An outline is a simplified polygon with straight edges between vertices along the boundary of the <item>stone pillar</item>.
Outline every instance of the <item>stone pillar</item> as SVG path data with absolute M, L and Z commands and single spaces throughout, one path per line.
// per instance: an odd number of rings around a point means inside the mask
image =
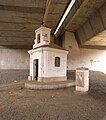
M 81 91 L 85 92 L 89 91 L 89 69 L 87 68 L 77 68 L 76 71 L 76 91 Z

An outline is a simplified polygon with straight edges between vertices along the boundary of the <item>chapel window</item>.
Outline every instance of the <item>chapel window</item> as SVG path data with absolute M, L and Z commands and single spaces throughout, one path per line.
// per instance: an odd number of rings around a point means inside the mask
M 55 67 L 60 67 L 60 57 L 55 57 Z
M 37 34 L 37 44 L 40 43 L 40 38 L 41 40 L 40 35 L 40 34 Z

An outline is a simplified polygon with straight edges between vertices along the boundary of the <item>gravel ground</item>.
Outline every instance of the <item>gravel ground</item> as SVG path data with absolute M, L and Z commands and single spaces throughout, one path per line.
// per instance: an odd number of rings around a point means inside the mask
M 101 80 L 98 76 L 91 78 L 90 79 L 90 90 L 88 93 L 84 93 L 76 92 L 74 87 L 64 89 L 52 90 L 41 90 L 17 89 L 6 91 L 4 91 L 0 92 L 0 120 L 106 120 L 106 75 L 104 75 Z

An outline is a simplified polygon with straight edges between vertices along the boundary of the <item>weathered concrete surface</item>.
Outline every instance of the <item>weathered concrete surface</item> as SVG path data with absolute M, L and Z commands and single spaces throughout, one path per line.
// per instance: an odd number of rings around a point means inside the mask
M 14 82 L 7 84 L 0 84 L 0 92 L 3 91 L 5 91 L 13 89 L 21 89 L 25 88 L 25 83 L 22 81 L 18 82 L 16 82 L 12 83 Z
M 89 45 L 90 48 L 90 45 L 102 46 L 106 46 L 106 38 L 105 40 L 106 36 L 106 14 L 105 16 L 106 10 L 106 2 L 102 7 L 97 10 L 93 15 L 91 15 L 89 19 L 80 27 L 79 28 L 76 32 L 76 36 L 79 41 L 79 44 L 82 45 Z
M 31 0 L 26 1 L 22 0 L 17 1 L 7 0 L 3 0 L 5 1 L 0 1 L 0 12 L 1 16 L 0 21 L 0 45 L 14 45 L 14 46 L 24 45 L 28 47 L 33 44 L 34 35 L 33 34 L 35 29 L 39 27 L 42 23 L 43 17 L 45 10 L 46 4 L 46 0 L 41 0 L 37 1 L 33 0 L 29 1 Z M 25 33 L 27 33 L 26 37 L 25 34 Z M 6 34 L 6 36 L 4 35 Z M 28 35 L 29 33 L 29 37 Z M 5 34 L 4 33 L 5 31 Z
M 30 48 L 32 44 L 33 46 L 34 34 L 34 30 L 41 26 L 42 25 L 44 25 L 50 28 L 52 28 L 52 33 L 53 33 L 57 26 L 66 8 L 66 7 L 70 1 L 68 0 L 42 0 L 30 0 L 26 1 L 22 0 L 17 1 L 7 0 L 2 0 L 4 1 L 0 1 L 0 13 L 1 17 L 0 18 L 0 45 L 9 46 L 16 46 L 16 48 L 23 48 L 23 46 L 26 48 Z M 88 0 L 77 0 L 75 4 L 69 14 L 61 28 L 61 32 L 65 31 L 66 29 L 70 31 L 76 31 L 80 26 L 81 25 L 85 23 L 93 13 L 105 3 L 105 0 L 92 0 L 94 1 Z M 105 14 L 105 10 L 104 8 L 100 10 L 101 16 L 103 22 L 105 22 L 105 20 L 103 18 L 105 17 L 104 12 Z M 100 31 L 102 28 L 100 24 L 99 23 Z
M 36 89 L 40 90 L 44 90 L 42 89 L 46 90 L 49 89 L 47 90 L 52 89 L 66 88 L 75 86 L 75 79 L 74 81 L 70 81 L 66 80 L 68 81 L 61 81 L 57 82 L 45 83 L 37 82 L 35 81 L 25 82 L 25 88 L 36 90 Z
M 53 32 L 57 25 L 64 11 L 67 4 L 68 4 L 69 0 L 52 0 L 50 4 L 47 4 L 50 2 L 47 0 L 30 0 L 26 1 L 22 0 L 17 1 L 7 0 L 3 0 L 5 1 L 0 1 L 0 16 L 1 14 L 0 21 L 0 45 L 11 46 L 9 45 L 14 46 L 12 45 L 19 47 L 23 45 L 27 47 L 28 49 L 32 44 L 33 46 L 34 34 L 34 30 L 41 26 L 43 24 L 48 27 L 52 28 L 52 32 Z
M 28 79 L 29 71 L 28 69 L 22 69 L 24 70 L 20 69 L 11 69 L 3 70 L 4 69 L 0 70 L 0 84 L 9 83 L 16 81 L 25 80 L 27 80 Z
M 63 24 L 63 25 L 60 30 L 60 32 L 67 30 L 75 32 L 78 28 L 82 25 L 89 19 L 90 19 L 91 15 L 105 3 L 105 0 L 92 0 L 94 1 L 88 0 L 77 0 L 71 10 L 68 16 Z
M 45 83 L 39 82 L 35 80 L 34 81 L 22 80 L 22 79 L 18 81 L 12 81 L 14 82 L 4 84 L 0 84 L 0 91 L 2 91 L 14 89 L 24 89 L 25 88 L 35 90 L 46 90 L 59 89 L 73 87 L 75 86 L 75 80 L 73 81 L 66 81 L 62 82 L 64 81 L 57 82 Z
M 75 80 L 76 79 L 75 75 L 76 77 L 76 71 L 74 70 L 67 70 L 67 79 L 70 80 Z
M 27 50 L 16 49 L 12 49 L 2 48 L 1 46 L 0 51 L 0 83 L 8 83 L 12 82 L 16 80 L 23 80 L 27 79 L 27 78 L 29 74 L 29 53 L 28 55 Z
M 75 38 L 74 34 L 70 32 L 66 32 L 65 35 L 65 39 L 63 43 L 63 47 L 67 50 L 69 51 L 68 57 L 67 70 L 76 70 L 76 68 L 82 67 L 86 67 L 90 69 L 90 70 L 99 71 L 106 73 L 106 69 L 104 65 L 105 65 L 106 61 L 106 51 L 104 50 L 87 49 L 83 49 L 79 48 Z
M 90 46 L 100 46 L 102 48 L 103 46 L 105 50 L 106 46 L 105 48 L 106 44 L 106 30 L 103 31 L 99 33 L 95 36 L 82 43 L 82 47 L 86 45 L 87 46 L 90 48 Z M 99 50 L 99 47 L 98 48 Z
M 90 85 L 91 89 L 89 93 L 88 94 L 84 94 L 76 92 L 75 93 L 75 88 L 73 87 L 65 89 L 51 90 L 36 90 L 20 89 L 22 90 L 17 89 L 5 91 L 0 92 L 0 119 L 3 120 L 49 120 L 105 120 L 106 116 L 106 80 L 102 81 L 102 79 L 101 78 L 101 83 L 99 79 L 95 79 L 94 81 L 92 80 Z M 106 79 L 106 77 L 103 78 Z
M 28 55 L 27 50 L 15 49 L 11 49 L 3 48 L 5 49 L 0 49 L 0 69 L 29 69 L 29 53 Z

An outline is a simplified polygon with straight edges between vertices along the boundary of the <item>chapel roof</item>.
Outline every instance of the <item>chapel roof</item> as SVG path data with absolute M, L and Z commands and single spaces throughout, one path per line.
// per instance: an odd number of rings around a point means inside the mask
M 67 50 L 58 45 L 53 42 L 50 42 L 49 45 L 44 45 L 34 48 L 35 49 L 43 47 L 48 47 L 58 49 L 63 50 Z

